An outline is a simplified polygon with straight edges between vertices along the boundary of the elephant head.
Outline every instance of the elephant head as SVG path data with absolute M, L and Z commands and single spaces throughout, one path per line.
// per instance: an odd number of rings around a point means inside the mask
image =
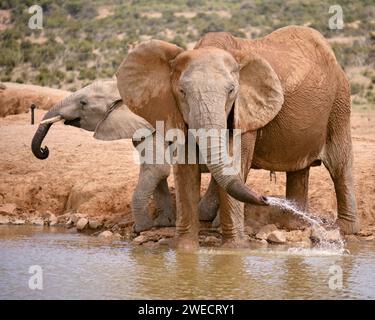
M 187 51 L 166 42 L 157 40 L 151 40 L 136 47 L 121 64 L 117 72 L 117 83 L 121 97 L 131 110 L 153 124 L 158 120 L 165 121 L 165 129 L 174 128 L 205 129 L 241 129 L 243 133 L 249 131 L 254 131 L 264 126 L 274 118 L 281 108 L 283 103 L 283 90 L 277 75 L 267 61 L 255 54 L 244 54 L 238 50 L 230 51 L 212 47 L 205 47 Z M 250 190 L 241 179 L 239 175 L 227 175 L 225 169 L 231 169 L 232 164 L 222 160 L 222 154 L 213 147 L 205 153 L 212 155 L 207 162 L 207 167 L 219 185 L 238 201 L 260 204 L 267 204 L 266 199 Z M 223 145 L 223 140 L 211 145 L 218 146 Z M 229 115 L 234 118 L 228 122 Z M 218 140 L 226 138 L 221 135 Z
M 113 140 L 131 138 L 136 130 L 142 128 L 148 128 L 153 131 L 152 126 L 143 119 L 130 111 L 120 98 L 115 79 L 106 81 L 97 81 L 75 92 L 55 105 L 46 113 L 33 138 L 32 143 L 32 153 L 39 159 L 46 159 L 49 155 L 49 151 L 47 147 L 41 148 L 41 145 L 52 124 L 64 119 L 64 124 L 81 128 L 90 131 L 94 131 L 94 137 L 101 140 Z

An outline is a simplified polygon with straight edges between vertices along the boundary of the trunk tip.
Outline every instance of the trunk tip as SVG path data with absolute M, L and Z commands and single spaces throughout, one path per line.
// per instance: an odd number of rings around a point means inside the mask
M 268 198 L 265 196 L 260 196 L 260 200 L 264 203 L 262 204 L 268 206 L 270 205 Z
M 35 157 L 41 160 L 47 159 L 49 155 L 49 150 L 47 146 L 43 148 L 37 148 L 39 149 L 32 148 L 33 153 Z
M 265 196 L 259 195 L 254 192 L 250 189 L 243 183 L 239 177 L 237 177 L 227 186 L 226 190 L 230 196 L 231 195 L 234 198 L 242 202 L 249 203 L 251 204 L 264 206 L 269 205 L 268 199 Z

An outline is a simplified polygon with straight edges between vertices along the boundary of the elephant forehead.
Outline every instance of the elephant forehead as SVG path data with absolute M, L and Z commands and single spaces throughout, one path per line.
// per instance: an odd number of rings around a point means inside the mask
M 191 50 L 186 51 L 180 54 L 175 60 L 174 65 L 174 69 L 181 72 L 205 71 L 203 72 L 212 71 L 224 71 L 232 69 L 236 67 L 236 62 L 232 56 L 227 52 L 221 49 L 210 47 L 206 48 L 203 48 Z
M 203 69 L 191 67 L 181 74 L 179 83 L 181 87 L 201 90 L 208 89 L 214 90 L 226 85 L 227 83 L 232 81 L 233 78 L 228 71 L 224 68 L 216 67 L 218 68 L 212 67 Z

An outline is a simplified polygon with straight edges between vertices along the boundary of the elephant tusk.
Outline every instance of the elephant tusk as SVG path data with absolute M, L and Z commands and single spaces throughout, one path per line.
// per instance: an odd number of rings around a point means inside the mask
M 62 116 L 59 115 L 48 119 L 46 119 L 40 122 L 40 124 L 51 124 L 59 121 L 63 119 Z

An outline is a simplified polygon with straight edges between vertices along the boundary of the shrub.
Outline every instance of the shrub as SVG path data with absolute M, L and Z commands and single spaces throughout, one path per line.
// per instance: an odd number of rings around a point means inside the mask
M 357 83 L 353 82 L 355 83 L 351 83 L 350 86 L 351 91 L 351 95 L 359 94 L 360 93 L 364 90 L 364 86 L 361 84 Z
M 79 74 L 78 79 L 83 80 L 92 80 L 96 79 L 97 73 L 97 71 L 95 67 L 90 67 L 92 68 L 84 68 L 80 70 Z

